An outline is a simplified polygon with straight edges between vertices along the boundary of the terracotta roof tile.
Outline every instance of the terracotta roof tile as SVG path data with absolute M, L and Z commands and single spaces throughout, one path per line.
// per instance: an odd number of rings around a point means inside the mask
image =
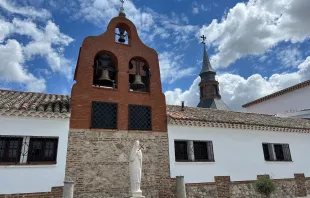
M 62 113 L 66 113 L 70 112 L 70 106 L 69 102 L 70 100 L 70 96 L 64 95 L 50 94 L 40 93 L 26 92 L 6 90 L 0 90 L 0 109 L 13 110 L 22 110 L 38 112 L 43 112 Z
M 308 120 L 297 118 L 282 118 L 269 115 L 251 113 L 237 112 L 225 110 L 191 107 L 185 107 L 183 112 L 181 110 L 181 106 L 167 105 L 167 115 L 169 120 L 172 120 L 176 123 L 181 124 L 186 120 L 188 126 L 189 125 L 207 126 L 203 123 L 211 123 L 211 126 L 223 126 L 227 124 L 243 125 L 263 127 L 263 126 L 274 127 L 301 129 L 310 129 L 310 121 Z M 41 114 L 44 117 L 51 117 L 68 118 L 70 115 L 70 96 L 66 95 L 49 94 L 41 93 L 25 92 L 5 90 L 0 90 L 0 113 L 10 111 L 9 115 L 27 115 L 32 115 L 39 118 Z
M 185 107 L 183 112 L 181 110 L 181 106 L 167 105 L 167 114 L 169 119 L 181 121 L 194 121 L 209 122 L 220 123 L 241 124 L 263 126 L 278 127 L 289 128 L 306 129 L 310 129 L 310 121 L 305 119 L 297 118 L 282 118 L 270 115 L 251 113 L 240 112 L 214 109 L 193 107 Z

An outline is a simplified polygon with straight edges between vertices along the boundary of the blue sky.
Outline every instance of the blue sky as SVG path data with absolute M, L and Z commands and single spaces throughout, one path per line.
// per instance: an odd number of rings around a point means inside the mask
M 124 7 L 128 18 L 136 24 L 141 39 L 148 45 L 156 50 L 159 55 L 162 83 L 168 104 L 180 104 L 183 99 L 186 105 L 197 106 L 199 98 L 198 93 L 199 73 L 201 66 L 203 47 L 199 40 L 199 36 L 203 34 L 207 37 L 207 46 L 212 66 L 217 70 L 221 93 L 224 101 L 233 109 L 240 110 L 242 104 L 255 99 L 303 81 L 310 79 L 310 27 L 308 19 L 310 18 L 310 0 L 285 0 L 281 1 L 253 0 L 240 2 L 235 0 L 199 0 L 195 1 L 185 0 L 160 0 L 154 1 L 132 0 L 126 2 Z M 54 93 L 69 94 L 73 83 L 72 78 L 78 54 L 79 47 L 86 36 L 100 34 L 104 32 L 109 21 L 112 17 L 117 16 L 120 4 L 119 0 L 53 0 L 0 0 L 0 88 L 18 90 Z

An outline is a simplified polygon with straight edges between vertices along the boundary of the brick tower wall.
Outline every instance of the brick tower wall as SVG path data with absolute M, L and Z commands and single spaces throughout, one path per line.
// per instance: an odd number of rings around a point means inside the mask
M 74 197 L 90 197 L 94 198 L 99 197 L 129 197 L 130 188 L 129 167 L 128 157 L 135 140 L 139 140 L 144 147 L 143 151 L 142 180 L 141 187 L 144 196 L 151 197 L 173 197 L 173 182 L 170 178 L 168 144 L 167 122 L 165 97 L 162 92 L 158 59 L 156 51 L 144 45 L 139 38 L 135 27 L 133 23 L 124 17 L 115 17 L 110 22 L 105 33 L 98 36 L 87 37 L 82 44 L 76 69 L 74 78 L 76 82 L 73 86 L 71 97 L 71 109 L 70 128 L 68 146 L 66 170 L 66 178 L 75 182 Z M 114 57 L 118 71 L 117 78 L 117 88 L 111 89 L 93 86 L 93 68 L 95 56 L 101 52 L 105 52 Z M 91 129 L 91 115 L 92 101 L 112 102 L 118 104 L 117 125 L 117 129 L 113 130 L 103 129 Z M 149 93 L 129 91 L 128 86 L 129 81 L 128 68 L 129 61 L 134 57 L 140 57 L 148 63 L 151 73 Z M 128 104 L 145 105 L 152 107 L 152 131 L 144 131 L 128 130 Z M 128 45 L 117 43 L 115 41 L 115 28 L 120 24 L 127 28 L 130 40 Z

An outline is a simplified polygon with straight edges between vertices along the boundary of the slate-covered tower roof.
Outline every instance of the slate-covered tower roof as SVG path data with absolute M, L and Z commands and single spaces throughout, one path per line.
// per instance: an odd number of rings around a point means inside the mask
M 214 69 L 212 67 L 210 63 L 206 48 L 204 43 L 204 47 L 203 58 L 202 67 L 201 71 L 199 75 L 201 77 L 201 81 L 199 85 L 200 89 L 200 101 L 198 105 L 198 107 L 205 108 L 210 108 L 217 109 L 228 110 L 228 108 L 226 104 L 221 100 L 221 97 L 219 89 L 219 85 L 218 81 L 215 80 L 216 73 Z

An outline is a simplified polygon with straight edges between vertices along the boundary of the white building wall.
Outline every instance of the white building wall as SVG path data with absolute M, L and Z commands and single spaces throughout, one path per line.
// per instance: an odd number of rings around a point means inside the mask
M 249 112 L 257 113 L 270 114 L 275 115 L 273 114 L 281 113 L 288 110 L 297 110 L 310 109 L 310 86 L 307 86 L 300 89 L 294 90 L 296 91 L 289 92 L 283 95 L 261 102 L 257 104 L 252 105 L 246 108 L 246 111 Z
M 30 193 L 35 192 L 50 192 L 52 187 L 63 186 L 65 171 L 66 157 L 69 126 L 69 119 L 62 120 L 21 117 L 8 117 L 0 116 L 0 135 L 25 136 L 50 136 L 59 137 L 57 159 L 57 164 L 53 165 L 5 165 L 0 165 L 0 194 Z
M 294 178 L 294 173 L 305 173 L 306 178 L 310 176 L 310 157 L 309 153 L 310 149 L 310 134 L 275 132 L 233 129 L 193 127 L 189 127 L 172 125 L 168 125 L 169 149 L 171 178 L 178 176 L 183 175 L 186 183 L 191 183 L 210 182 L 214 181 L 214 176 L 230 176 L 232 181 L 255 180 L 258 175 L 268 174 L 275 178 Z M 215 162 L 175 162 L 174 144 L 174 140 L 211 140 L 213 144 Z M 271 143 L 289 143 L 291 154 L 293 162 L 265 162 L 262 146 L 262 142 Z

